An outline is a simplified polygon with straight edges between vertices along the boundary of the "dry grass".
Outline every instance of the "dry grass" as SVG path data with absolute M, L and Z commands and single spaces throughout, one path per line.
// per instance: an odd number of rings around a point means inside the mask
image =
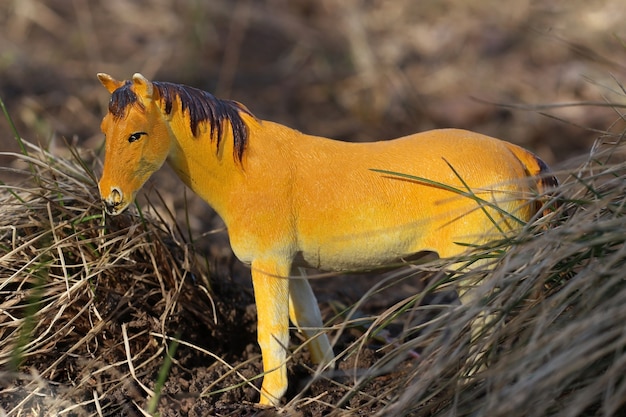
M 533 223 L 514 239 L 477 250 L 464 261 L 491 254 L 495 267 L 492 273 L 480 270 L 468 275 L 445 274 L 447 261 L 435 261 L 386 275 L 334 328 L 338 339 L 353 335 L 343 346 L 341 371 L 324 389 L 335 386 L 339 395 L 313 391 L 301 391 L 284 408 L 300 415 L 315 415 L 311 407 L 322 408 L 332 415 L 359 415 L 365 412 L 379 415 L 618 416 L 626 412 L 626 317 L 625 244 L 626 166 L 621 138 L 615 143 L 599 143 L 582 167 L 569 173 L 553 195 L 562 205 L 548 216 Z M 190 247 L 163 220 L 135 212 L 106 220 L 97 201 L 92 171 L 86 164 L 53 156 L 29 144 L 28 155 L 14 154 L 31 178 L 20 186 L 3 186 L 1 194 L 0 321 L 0 406 L 7 415 L 142 415 L 154 393 L 166 387 L 158 376 L 172 340 L 178 340 L 180 330 L 195 320 L 198 333 L 215 328 L 212 299 Z M 412 273 L 430 276 L 427 290 L 399 302 L 370 319 L 358 316 L 371 296 L 383 288 L 402 284 Z M 462 306 L 447 302 L 423 304 L 424 297 L 435 296 L 457 280 L 475 279 L 490 275 L 480 288 L 478 301 Z M 224 376 L 233 375 L 240 387 L 214 384 L 195 400 L 217 398 L 222 390 L 237 392 L 256 376 L 239 358 L 226 359 Z M 486 353 L 480 357 L 468 357 L 468 328 L 473 319 L 486 311 L 493 318 L 488 329 L 473 340 L 472 347 Z M 210 357 L 224 363 L 224 358 L 184 338 L 180 342 L 206 354 L 204 366 L 212 367 Z M 160 415 L 171 415 L 173 402 L 161 402 Z M 374 356 L 366 369 L 359 356 Z M 362 336 L 353 337 L 360 327 Z
M 150 396 L 155 388 L 144 385 L 146 364 L 162 361 L 168 349 L 168 336 L 175 336 L 180 320 L 194 320 L 206 326 L 213 325 L 212 304 L 205 276 L 178 232 L 168 229 L 163 220 L 129 214 L 111 219 L 103 216 L 92 172 L 83 162 L 58 158 L 37 147 L 26 144 L 28 154 L 11 154 L 24 168 L 19 172 L 30 177 L 19 186 L 2 186 L 0 194 L 1 217 L 0 232 L 0 368 L 0 407 L 9 415 L 85 415 L 85 409 L 114 415 L 120 412 L 114 401 L 121 391 L 138 401 Z M 147 379 L 157 380 L 150 367 Z

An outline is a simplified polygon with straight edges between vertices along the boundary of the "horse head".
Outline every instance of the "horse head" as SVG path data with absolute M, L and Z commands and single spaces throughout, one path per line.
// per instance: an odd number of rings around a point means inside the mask
M 170 150 L 170 133 L 165 119 L 158 105 L 158 92 L 150 81 L 140 74 L 136 73 L 130 81 L 117 81 L 107 74 L 99 73 L 98 78 L 103 85 L 111 94 L 108 112 L 102 121 L 101 129 L 105 135 L 105 159 L 103 173 L 99 183 L 100 194 L 108 214 L 115 215 L 119 214 L 133 201 L 136 194 L 153 172 L 159 169 L 165 161 Z

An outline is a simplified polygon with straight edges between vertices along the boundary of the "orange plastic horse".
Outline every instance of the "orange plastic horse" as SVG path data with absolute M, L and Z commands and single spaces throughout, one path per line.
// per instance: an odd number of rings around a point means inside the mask
M 234 253 L 241 261 L 250 264 L 258 312 L 258 341 L 261 348 L 265 374 L 259 402 L 276 406 L 287 389 L 286 364 L 289 320 L 308 337 L 313 361 L 330 364 L 334 355 L 323 326 L 316 300 L 306 278 L 291 278 L 295 267 L 307 267 L 339 271 L 381 265 L 421 251 L 434 251 L 444 258 L 464 253 L 468 244 L 477 244 L 520 228 L 540 209 L 533 197 L 549 184 L 538 178 L 549 171 L 540 159 L 518 146 L 476 133 L 452 129 L 428 131 L 393 140 L 370 143 L 349 143 L 307 135 L 273 122 L 256 119 L 248 109 L 237 102 L 222 100 L 196 88 L 164 82 L 151 82 L 138 73 L 129 81 L 117 81 L 105 73 L 97 76 L 111 94 L 109 110 L 100 127 L 106 136 L 106 153 L 103 174 L 98 186 L 108 214 L 122 213 L 145 182 L 167 160 L 184 183 L 206 200 L 225 221 Z M 404 178 L 381 171 L 390 171 L 416 176 Z

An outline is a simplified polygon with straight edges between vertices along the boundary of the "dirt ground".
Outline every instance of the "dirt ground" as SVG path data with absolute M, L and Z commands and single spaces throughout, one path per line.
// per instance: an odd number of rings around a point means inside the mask
M 59 155 L 67 155 L 65 140 L 85 149 L 84 158 L 103 157 L 100 123 L 109 96 L 94 77 L 97 72 L 107 72 L 118 78 L 127 78 L 137 71 L 153 79 L 189 84 L 244 103 L 260 118 L 277 121 L 306 132 L 344 140 L 368 141 L 391 138 L 431 128 L 452 127 L 472 129 L 526 146 L 558 169 L 563 161 L 587 152 L 602 131 L 620 132 L 626 125 L 617 110 L 604 103 L 626 104 L 617 81 L 626 82 L 626 10 L 620 1 L 520 1 L 505 5 L 491 0 L 468 2 L 457 0 L 417 2 L 411 0 L 235 1 L 110 1 L 14 0 L 0 4 L 0 94 L 22 138 L 44 144 Z M 131 347 L 148 358 L 160 351 L 146 329 L 178 335 L 195 347 L 178 345 L 175 362 L 164 388 L 159 413 L 163 416 L 268 416 L 276 413 L 253 406 L 259 393 L 241 380 L 259 375 L 262 366 L 256 341 L 256 314 L 247 268 L 234 260 L 220 221 L 203 202 L 185 191 L 167 168 L 144 188 L 150 200 L 179 213 L 187 206 L 196 251 L 209 259 L 214 299 L 194 300 L 194 309 L 183 308 L 170 312 L 165 327 L 158 325 L 165 307 L 154 299 L 154 311 L 141 310 L 151 303 L 130 303 L 123 297 L 130 282 L 103 282 L 98 307 L 109 313 L 110 329 L 104 329 L 98 343 L 109 351 L 99 358 L 108 364 L 124 360 L 125 350 L 118 343 L 122 323 L 137 331 Z M 358 369 L 368 369 L 384 356 L 383 344 L 361 345 L 361 353 L 340 362 L 337 374 L 314 382 L 287 415 L 318 416 L 355 410 L 352 415 L 372 415 L 383 404 L 390 379 L 412 374 L 419 362 L 408 356 L 395 370 L 365 382 L 357 396 L 345 397 Z M 355 281 L 354 277 L 312 280 L 326 319 L 334 317 L 336 305 L 353 305 L 380 275 L 370 276 Z M 122 381 L 109 403 L 118 406 L 116 415 L 139 416 L 145 398 L 134 381 Z M 373 316 L 408 294 L 419 292 L 424 284 L 416 278 L 372 299 L 361 310 Z M 288 401 L 293 399 L 314 375 L 305 352 L 299 349 L 290 363 Z M 3 151 L 18 150 L 10 125 L 0 118 L 0 145 Z M 84 372 L 103 364 L 87 361 L 89 351 L 66 364 Z M 163 363 L 155 361 L 143 368 L 141 380 L 152 384 Z M 348 349 L 358 336 L 347 332 L 338 340 L 337 351 Z M 189 294 L 198 295 L 197 283 L 190 279 L 184 284 Z M 28 364 L 41 372 L 47 368 L 46 358 Z M 111 381 L 117 377 L 113 371 L 93 378 Z M 198 350 L 197 346 L 219 355 L 223 363 Z M 11 167 L 15 158 L 3 156 L 0 162 Z M 65 384 L 72 373 L 54 376 Z M 0 404 L 6 410 L 17 394 Z M 582 103 L 574 106 L 550 107 L 562 103 Z M 294 333 L 294 346 L 303 343 Z M 208 388 L 216 394 L 201 396 Z

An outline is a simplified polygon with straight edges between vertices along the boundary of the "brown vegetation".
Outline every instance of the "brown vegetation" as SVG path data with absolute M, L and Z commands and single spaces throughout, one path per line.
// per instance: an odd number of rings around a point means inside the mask
M 376 275 L 376 283 L 349 307 L 333 303 L 339 314 L 330 322 L 340 360 L 337 372 L 321 372 L 306 368 L 307 358 L 296 348 L 290 370 L 293 388 L 284 409 L 294 415 L 449 415 L 618 415 L 626 411 L 626 335 L 624 331 L 626 287 L 622 272 L 626 259 L 624 223 L 626 165 L 621 141 L 598 145 L 584 165 L 568 174 L 563 184 L 546 199 L 551 208 L 558 201 L 561 205 L 513 238 L 474 250 L 464 261 L 493 256 L 494 273 L 479 270 L 465 276 L 446 270 L 451 260 L 431 261 Z M 0 283 L 0 359 L 1 373 L 0 407 L 9 415 L 141 415 L 141 410 L 150 410 L 152 398 L 159 415 L 237 415 L 260 412 L 252 404 L 258 397 L 260 357 L 254 338 L 254 311 L 250 294 L 234 283 L 209 278 L 207 269 L 180 230 L 172 229 L 150 209 L 145 213 L 136 211 L 111 219 L 103 217 L 101 205 L 94 203 L 95 183 L 91 169 L 82 160 L 64 160 L 30 145 L 27 156 L 16 154 L 33 178 L 21 186 L 4 186 L 0 195 L 2 205 Z M 458 307 L 446 292 L 455 281 L 480 278 L 488 276 L 479 289 L 481 297 L 474 303 Z M 495 317 L 487 331 L 471 341 L 474 348 L 487 353 L 479 358 L 468 357 L 468 324 L 485 310 Z M 410 285 L 416 280 L 428 282 L 423 292 Z M 397 298 L 409 286 L 411 295 Z

